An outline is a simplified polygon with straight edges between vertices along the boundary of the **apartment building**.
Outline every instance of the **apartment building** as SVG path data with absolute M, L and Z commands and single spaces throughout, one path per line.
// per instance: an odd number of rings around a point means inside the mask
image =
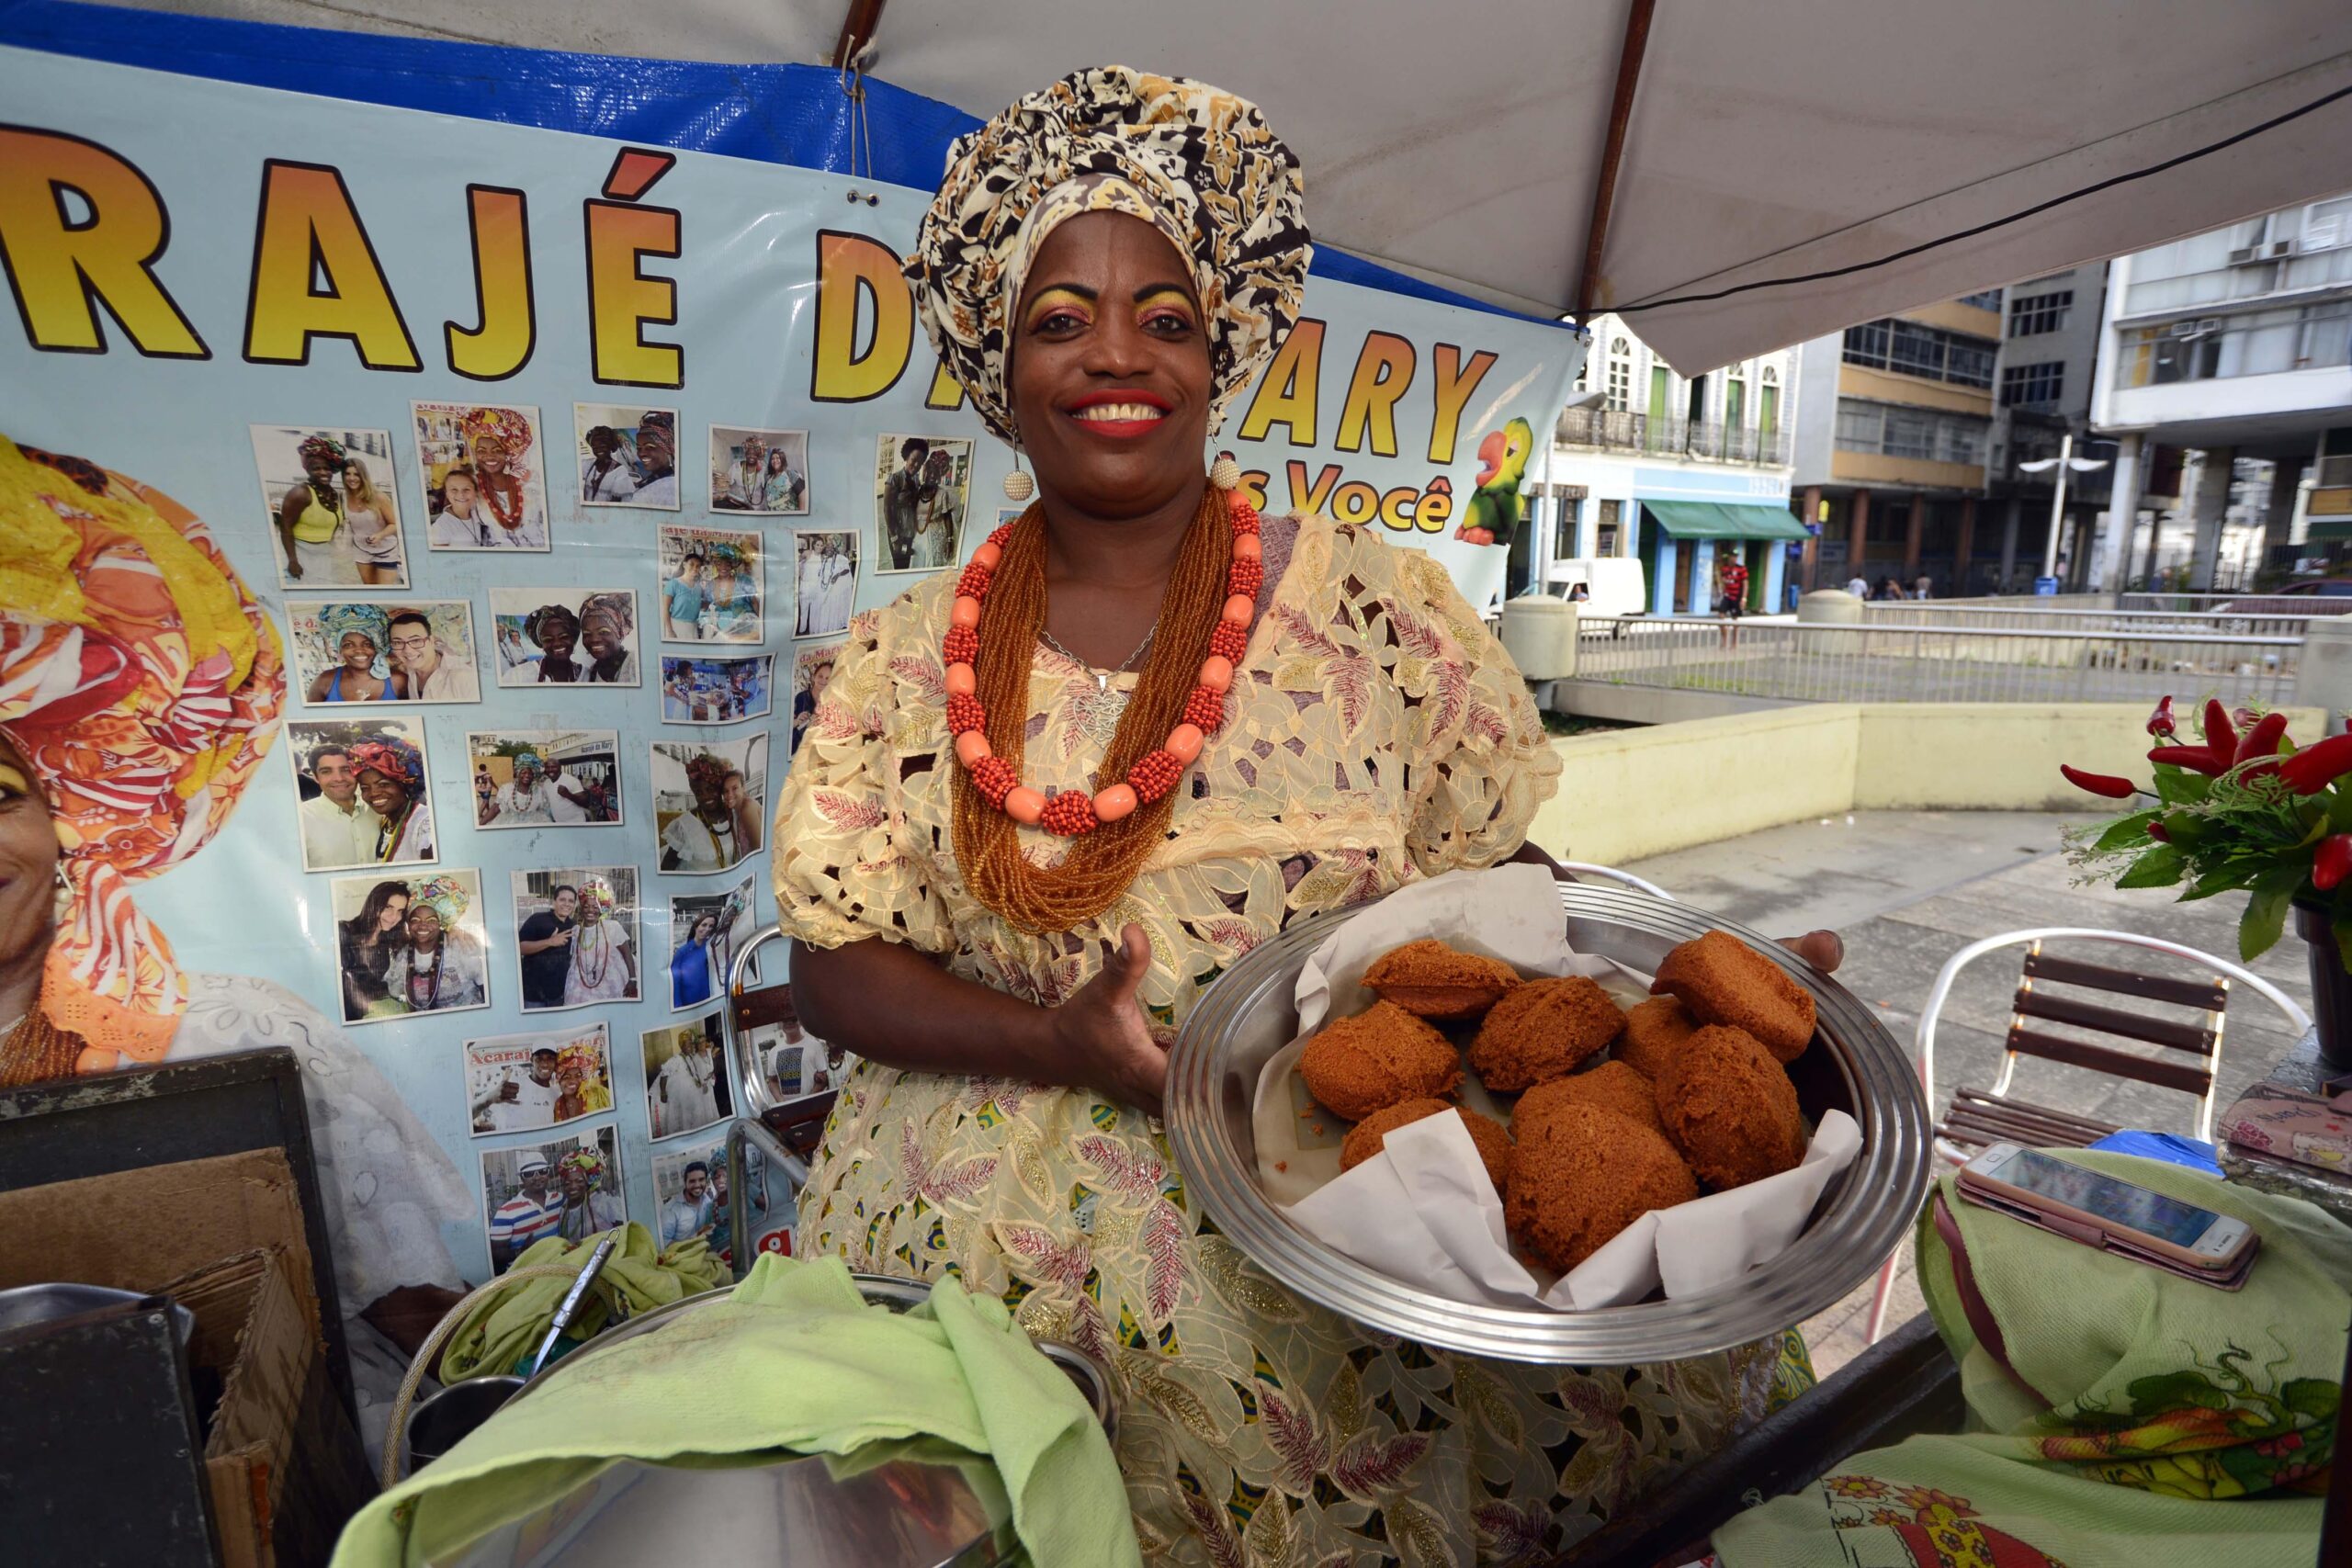
M 1792 548 L 1807 536 L 1789 510 L 1793 355 L 1786 351 L 1741 361 L 1686 378 L 1653 354 L 1623 320 L 1604 313 L 1594 318 L 1592 349 L 1554 434 L 1546 584 L 1604 580 L 1592 562 L 1638 560 L 1642 565 L 1642 610 L 1659 615 L 1710 614 L 1715 561 L 1734 551 L 1749 570 L 1747 606 L 1755 614 L 1783 609 Z
M 2055 563 L 2062 589 L 2085 587 L 2092 568 L 2092 541 L 2110 495 L 2116 444 L 2091 432 L 2089 415 L 2100 344 L 2108 263 L 2101 261 L 2001 289 L 2002 344 L 1996 368 L 1994 408 L 1984 479 L 1984 552 L 1966 570 L 1955 570 L 1955 591 L 1980 592 L 2005 581 L 2014 587 L 2041 573 L 2057 476 L 2054 465 L 2034 472 L 2023 465 L 2057 459 L 2071 434 L 2073 457 L 2103 463 L 2097 469 L 2069 468 Z M 2171 449 L 2164 460 L 2160 500 L 2178 493 L 2179 453 Z M 2016 558 L 2010 541 L 2032 541 L 2024 559 Z
M 2169 549 L 2162 513 L 2148 507 L 2150 453 L 2159 446 L 2197 450 L 2180 521 L 2192 588 L 2222 581 L 2233 494 L 2258 490 L 2263 562 L 2272 568 L 2352 552 L 2352 192 L 2123 256 L 2110 265 L 2091 416 L 2094 426 L 2117 439 L 2112 523 L 2100 533 L 2096 581 L 2102 588 L 2142 578 Z

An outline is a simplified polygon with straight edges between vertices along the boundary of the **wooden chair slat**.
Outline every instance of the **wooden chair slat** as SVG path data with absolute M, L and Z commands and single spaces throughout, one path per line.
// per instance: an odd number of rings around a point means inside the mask
M 2030 951 L 2023 967 L 2024 976 L 2219 1012 L 2226 1008 L 2229 991 L 2219 983 L 2143 974 Z
M 2007 1046 L 2014 1052 L 2153 1084 L 2197 1096 L 2205 1095 L 2213 1081 L 2211 1070 L 2178 1063 L 2143 1058 L 2115 1049 L 2021 1029 L 2012 1029 Z
M 776 986 L 736 994 L 729 1000 L 736 1029 L 741 1032 L 797 1020 L 789 986 Z
M 2140 1015 L 2021 986 L 2014 1002 L 2015 1010 L 2022 1014 L 2210 1057 L 2216 1036 L 2209 1027 Z
M 2041 1107 L 1999 1101 L 1958 1102 L 1949 1111 L 1943 1131 L 1956 1141 L 1980 1143 L 2008 1141 L 2032 1145 L 2083 1146 L 2116 1130 L 2114 1126 Z
M 1996 1098 L 1979 1090 L 1964 1089 L 1956 1096 L 1952 1110 L 1956 1113 L 1972 1114 L 1996 1119 L 2007 1117 L 2033 1120 L 2041 1124 L 2071 1128 L 2096 1137 L 2115 1130 L 2111 1124 L 2075 1112 L 2024 1100 Z

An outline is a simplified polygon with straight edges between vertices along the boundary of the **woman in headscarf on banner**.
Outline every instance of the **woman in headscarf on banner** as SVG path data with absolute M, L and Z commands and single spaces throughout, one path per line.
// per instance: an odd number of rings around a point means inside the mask
M 375 673 L 386 636 L 385 615 L 379 607 L 366 604 L 333 603 L 322 607 L 320 625 L 336 656 L 336 662 L 315 675 L 306 693 L 306 701 L 318 705 L 399 700 L 407 695 L 402 673 L 387 666 L 384 675 Z
M 690 874 L 720 871 L 733 865 L 750 852 L 742 847 L 741 803 L 730 805 L 727 798 L 727 779 L 736 771 L 721 758 L 708 751 L 698 751 L 683 763 L 693 805 L 673 817 L 662 831 L 661 871 Z
M 533 436 L 529 421 L 517 410 L 479 406 L 469 412 L 461 424 L 480 504 L 487 513 L 474 547 L 544 550 L 549 546 L 543 498 L 527 460 Z
M 558 1233 L 566 1240 L 577 1243 L 625 1224 L 626 1215 L 618 1193 L 600 1190 L 606 1176 L 606 1162 L 599 1152 L 590 1147 L 575 1148 L 557 1160 L 557 1172 L 564 1205 Z
M 622 592 L 591 594 L 582 602 L 579 615 L 581 642 L 589 658 L 585 677 L 586 682 L 633 685 L 639 683 L 637 654 L 628 646 L 634 622 L 634 596 Z
M 394 1388 L 406 1361 L 356 1315 L 461 1283 L 440 1230 L 474 1217 L 470 1191 L 439 1145 L 373 1065 L 311 1006 L 266 979 L 189 972 L 132 900 L 132 886 L 195 855 L 223 825 L 277 734 L 286 689 L 277 635 L 205 526 L 168 497 L 82 460 L 19 447 L 0 437 L 0 1087 L 283 1043 L 294 1050 L 309 1109 L 328 1237 L 366 1417 Z M 370 1444 L 380 1439 L 380 1418 L 362 1423 Z
M 559 1054 L 556 1079 L 558 1090 L 551 1119 L 557 1124 L 613 1108 L 610 1086 L 598 1077 L 603 1066 L 603 1055 L 594 1045 L 577 1043 L 564 1046 Z
M 456 877 L 442 874 L 412 885 L 412 898 L 407 925 L 408 945 L 394 955 L 386 977 L 392 998 L 411 1013 L 479 1007 L 488 999 L 484 957 L 472 937 L 462 929 L 461 920 L 470 903 L 469 895 Z
M 288 487 L 274 518 L 288 581 L 306 588 L 356 584 L 361 580 L 345 532 L 341 475 L 347 459 L 344 445 L 324 434 L 312 434 L 300 441 L 296 451 L 305 479 Z
M 349 749 L 361 797 L 381 820 L 375 854 L 378 863 L 391 864 L 434 860 L 435 853 L 423 755 L 414 744 L 398 736 L 380 735 Z
M 1212 977 L 1288 925 L 1452 869 L 1543 857 L 1524 838 L 1560 767 L 1521 674 L 1438 563 L 1314 515 L 1260 518 L 1220 475 L 1204 480 L 1208 438 L 1297 318 L 1309 255 L 1298 165 L 1251 105 L 1202 84 L 1105 67 L 1056 83 L 958 141 L 906 270 L 933 343 L 985 423 L 1025 457 L 1041 498 L 974 557 L 855 622 L 778 802 L 773 870 L 797 1009 L 814 1033 L 857 1055 L 800 1200 L 805 1250 L 1005 1295 L 1026 1327 L 1102 1353 L 1125 1387 L 1118 1446 L 1138 1532 L 1154 1562 L 1419 1562 L 1529 1558 L 1583 1539 L 1635 1495 L 1764 1413 L 1781 1365 L 1781 1338 L 1668 1366 L 1584 1370 L 1484 1362 L 1369 1334 L 1270 1280 L 1205 1223 L 1156 1124 L 1170 1042 Z
M 532 671 L 532 683 L 569 683 L 582 680 L 582 667 L 572 658 L 581 636 L 581 619 L 568 605 L 550 604 L 534 610 L 525 620 L 523 632 L 529 644 L 540 650 L 537 659 L 526 659 L 525 663 Z
M 637 986 L 636 958 L 625 924 L 616 917 L 617 901 L 612 883 L 601 874 L 583 875 L 578 888 L 577 924 L 569 947 L 570 958 L 565 979 L 564 1005 L 568 1007 L 625 999 L 634 995 Z

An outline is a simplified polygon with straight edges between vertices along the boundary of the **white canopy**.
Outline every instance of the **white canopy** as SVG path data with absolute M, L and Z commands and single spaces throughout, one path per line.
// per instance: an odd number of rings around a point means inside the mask
M 1306 166 L 1309 220 L 1321 241 L 1495 303 L 1550 316 L 1577 310 L 1591 233 L 1603 235 L 1584 305 L 1620 311 L 1679 369 L 1692 373 L 1882 314 L 2147 246 L 2344 188 L 2352 170 L 2352 6 L 2344 0 L 1187 0 L 1158 5 L 1079 0 L 404 0 L 398 23 L 370 14 L 371 0 L 146 0 L 155 7 L 567 50 L 720 61 L 831 62 L 852 17 L 872 31 L 874 75 L 982 116 L 1068 70 L 1113 61 L 1209 79 L 1259 102 Z M 1612 202 L 1596 204 L 1619 104 L 1626 107 Z

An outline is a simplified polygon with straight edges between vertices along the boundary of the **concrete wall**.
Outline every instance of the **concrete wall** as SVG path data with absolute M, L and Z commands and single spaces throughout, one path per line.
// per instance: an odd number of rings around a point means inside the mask
M 1542 847 L 1562 857 L 1614 864 L 1779 825 L 1859 809 L 2101 809 L 2106 804 L 2066 784 L 2057 771 L 2061 763 L 2147 780 L 2145 707 L 2111 704 L 1815 705 L 1555 739 L 1565 768 L 1560 793 L 1539 813 L 1529 836 Z M 2323 734 L 2321 710 L 2290 707 L 2290 732 L 2308 740 Z

